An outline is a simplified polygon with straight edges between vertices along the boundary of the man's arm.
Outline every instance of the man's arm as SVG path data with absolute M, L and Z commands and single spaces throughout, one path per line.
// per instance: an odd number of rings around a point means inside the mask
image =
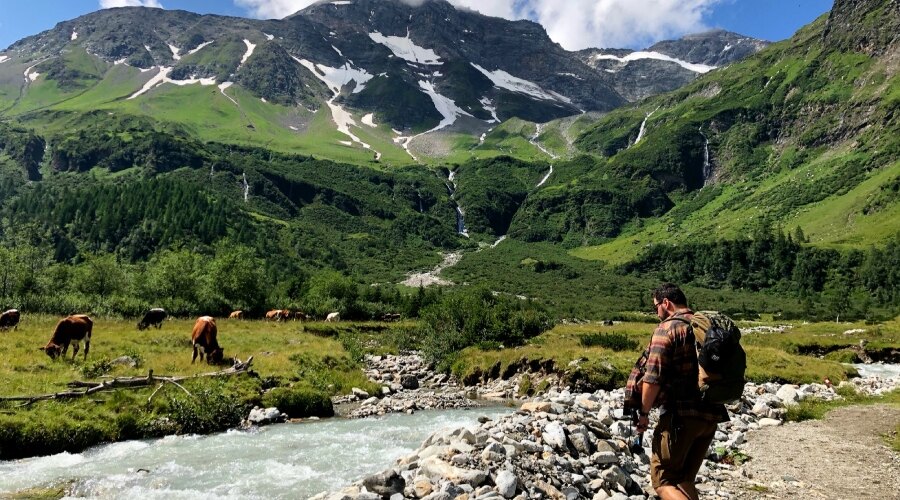
M 649 413 L 660 391 L 660 385 L 651 383 L 644 381 L 641 394 L 642 403 L 638 420 L 637 431 L 640 433 L 644 432 L 649 426 Z

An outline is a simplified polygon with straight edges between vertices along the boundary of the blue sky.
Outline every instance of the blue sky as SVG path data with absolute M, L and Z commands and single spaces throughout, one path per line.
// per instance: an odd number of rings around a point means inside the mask
M 833 0 L 549 0 L 453 0 L 459 5 L 468 5 L 489 14 L 512 18 L 528 17 L 544 24 L 551 36 L 570 50 L 589 46 L 642 48 L 662 39 L 672 38 L 706 28 L 722 28 L 758 38 L 774 41 L 789 38 L 796 30 L 831 9 Z M 154 0 L 2 0 L 0 10 L 0 48 L 4 48 L 17 40 L 53 27 L 58 22 L 70 19 L 99 9 L 102 2 L 145 2 Z M 248 17 L 277 17 L 311 2 L 311 0 L 155 0 L 168 9 L 180 9 L 196 12 Z M 641 3 L 652 4 L 654 9 L 641 9 Z M 593 9 L 595 18 L 584 15 L 584 11 Z

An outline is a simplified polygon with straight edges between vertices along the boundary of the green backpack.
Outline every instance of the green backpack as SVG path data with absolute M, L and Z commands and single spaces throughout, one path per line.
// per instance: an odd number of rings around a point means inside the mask
M 698 385 L 703 403 L 726 404 L 735 402 L 741 398 L 745 384 L 746 354 L 740 344 L 741 333 L 732 320 L 725 315 L 715 312 L 702 312 L 694 314 L 691 324 L 696 342 L 699 368 Z

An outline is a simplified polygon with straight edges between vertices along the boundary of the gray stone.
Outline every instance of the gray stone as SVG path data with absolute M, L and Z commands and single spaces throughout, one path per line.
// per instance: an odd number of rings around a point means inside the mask
M 512 498 L 515 494 L 518 482 L 516 475 L 509 471 L 503 470 L 498 473 L 494 481 L 499 494 L 505 498 Z
M 611 451 L 603 451 L 592 454 L 590 458 L 592 463 L 599 465 L 604 465 L 617 463 L 619 462 L 618 455 Z
M 601 478 L 605 480 L 608 484 L 626 487 L 630 479 L 623 469 L 617 465 L 615 465 L 610 468 L 605 470 L 601 473 Z
M 566 500 L 577 500 L 580 496 L 579 490 L 571 486 L 567 486 L 562 489 L 561 493 L 565 496 Z
M 784 385 L 776 392 L 776 396 L 786 405 L 789 405 L 798 403 L 800 399 L 797 389 L 790 385 Z
M 367 399 L 371 396 L 367 392 L 359 388 L 355 387 L 351 388 L 351 393 L 359 399 Z
M 783 423 L 779 420 L 770 418 L 761 418 L 758 423 L 760 427 L 779 426 Z
M 544 427 L 542 437 L 543 441 L 548 445 L 555 449 L 562 450 L 566 450 L 566 435 L 564 429 L 560 423 L 553 421 L 555 422 L 550 422 Z
M 432 479 L 446 479 L 456 484 L 463 483 L 467 483 L 475 486 L 479 486 L 484 483 L 487 477 L 487 473 L 480 470 L 472 470 L 456 467 L 436 457 L 429 457 L 420 460 L 420 472 L 424 475 Z
M 402 493 L 406 485 L 405 481 L 396 470 L 389 470 L 384 472 L 367 477 L 362 481 L 363 485 L 368 491 L 376 493 L 382 496 L 390 496 L 398 493 Z
M 402 375 L 400 379 L 400 385 L 405 389 L 410 390 L 419 389 L 419 381 L 416 376 L 411 374 Z

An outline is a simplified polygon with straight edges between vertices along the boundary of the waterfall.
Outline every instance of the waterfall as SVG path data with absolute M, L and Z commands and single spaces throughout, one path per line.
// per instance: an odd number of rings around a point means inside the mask
M 211 164 L 210 169 L 210 177 L 212 178 L 215 172 L 214 168 L 214 164 Z
M 421 194 L 418 190 L 417 193 L 417 194 L 419 205 L 419 209 L 420 213 L 424 213 L 422 198 Z
M 708 185 L 710 180 L 712 176 L 712 171 L 709 156 L 709 140 L 707 136 L 702 132 L 702 125 L 698 130 L 701 136 L 703 136 L 705 142 L 704 145 L 704 157 L 703 168 L 702 173 L 704 181 L 704 186 Z
M 249 192 L 250 188 L 249 184 L 247 180 L 246 173 L 243 173 L 243 197 L 245 202 L 248 202 L 249 198 Z
M 646 129 L 646 125 L 648 120 L 659 108 L 658 106 L 655 110 L 648 113 L 640 126 L 639 133 L 632 146 L 637 144 L 641 140 L 645 133 Z
M 529 142 L 536 147 L 542 152 L 553 159 L 559 159 L 558 155 L 555 154 L 548 150 L 541 144 L 537 141 L 542 131 L 544 124 L 536 123 L 536 130 L 534 134 L 530 139 Z
M 465 227 L 464 217 L 464 213 L 457 201 L 456 206 L 456 213 L 457 230 L 458 234 L 468 238 L 469 235 Z M 455 201 L 455 193 L 457 186 L 455 181 L 456 171 L 451 171 L 447 177 L 451 184 L 446 184 L 450 195 L 450 198 Z
M 549 178 L 553 172 L 553 165 L 550 165 L 549 171 L 548 172 L 537 185 L 536 187 L 539 187 L 546 183 L 546 182 Z

